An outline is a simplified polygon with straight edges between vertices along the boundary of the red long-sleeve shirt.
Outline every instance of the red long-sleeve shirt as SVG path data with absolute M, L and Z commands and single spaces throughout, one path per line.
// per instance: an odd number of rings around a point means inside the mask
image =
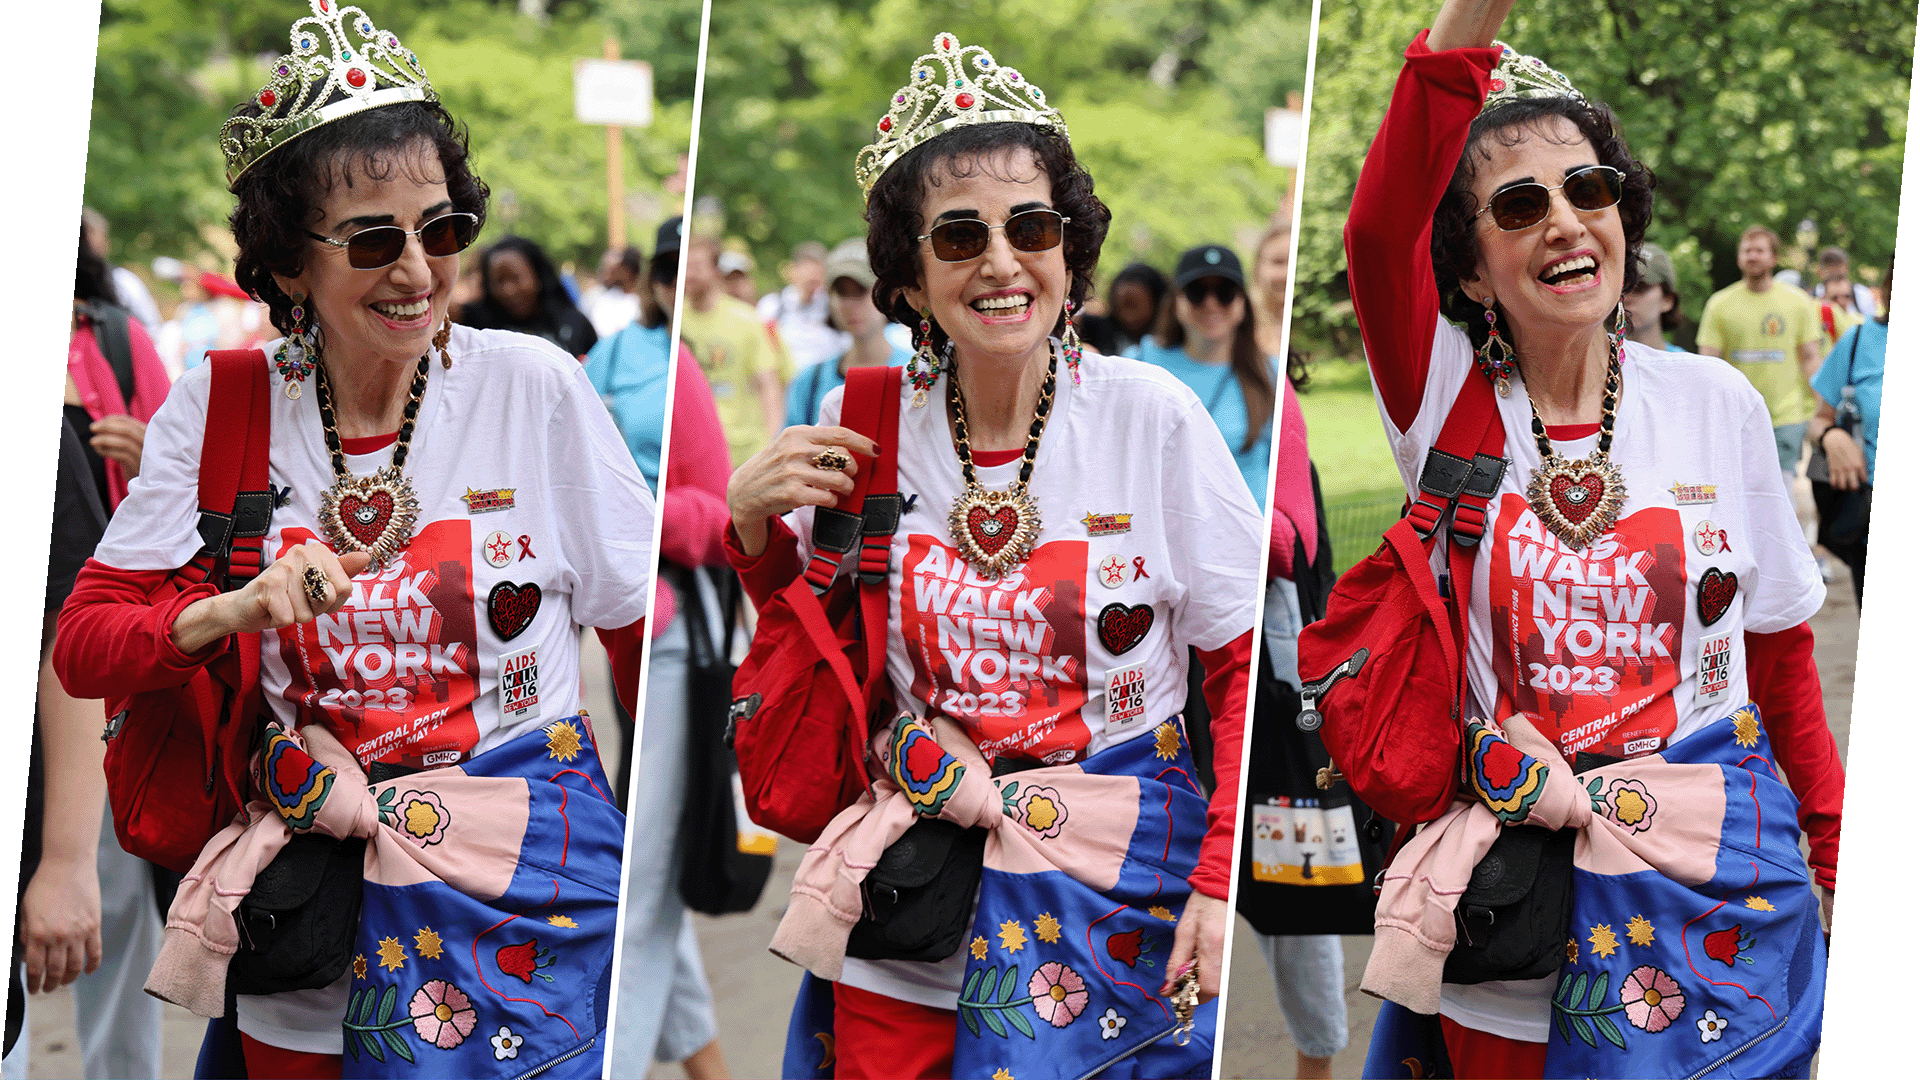
M 1385 118 L 1363 166 L 1346 226 L 1346 252 L 1354 305 L 1373 378 L 1389 420 L 1403 432 L 1415 421 L 1425 389 L 1440 308 L 1430 257 L 1431 217 L 1450 181 L 1472 122 L 1479 115 L 1499 49 L 1471 48 L 1434 52 L 1427 47 L 1425 30 L 1410 45 Z M 1774 634 L 1746 633 L 1748 694 L 1760 708 L 1777 761 L 1800 802 L 1799 823 L 1808 836 L 1815 880 L 1829 888 L 1834 885 L 1844 777 L 1822 702 L 1810 628 L 1806 623 Z

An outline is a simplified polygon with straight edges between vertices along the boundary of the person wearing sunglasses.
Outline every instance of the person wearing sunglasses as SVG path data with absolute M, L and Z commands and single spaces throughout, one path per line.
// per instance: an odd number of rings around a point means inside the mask
M 180 379 L 149 425 L 141 471 L 64 608 L 55 645 L 57 674 L 78 697 L 115 699 L 178 687 L 203 667 L 232 681 L 233 724 L 260 724 L 253 762 L 219 760 L 221 775 L 260 802 L 207 842 L 180 888 L 148 990 L 209 1017 L 209 1067 L 262 1077 L 359 1076 L 404 1060 L 410 1074 L 436 1076 L 599 1076 L 616 916 L 624 817 L 614 805 L 580 701 L 580 626 L 598 627 L 616 664 L 615 690 L 633 707 L 651 571 L 654 500 L 580 362 L 540 337 L 451 324 L 448 308 L 462 258 L 487 218 L 488 187 L 473 170 L 464 130 L 439 101 L 418 59 L 360 9 L 309 0 L 266 84 L 222 127 L 239 281 L 266 305 L 282 337 L 258 351 L 222 353 Z M 198 573 L 189 565 L 210 534 L 200 510 L 201 449 L 215 440 L 260 466 L 271 493 L 252 497 L 259 569 Z M 234 941 L 237 916 L 276 880 L 310 880 L 336 849 L 334 837 L 368 840 L 337 889 L 244 923 L 240 954 L 198 944 Z M 333 980 L 318 987 L 270 965 L 266 924 L 333 920 L 343 904 L 358 912 L 350 937 L 294 959 Z M 134 703 L 118 735 L 171 716 Z M 267 415 L 264 439 L 227 393 Z M 317 40 L 351 43 L 351 60 L 315 48 Z
M 1653 210 L 1654 176 L 1632 156 L 1614 113 L 1548 66 L 1494 41 L 1513 0 L 1445 0 L 1430 30 L 1415 37 L 1355 190 L 1345 232 L 1349 282 L 1387 436 L 1409 497 L 1448 499 L 1448 460 L 1431 454 L 1449 418 L 1491 408 L 1503 435 L 1481 534 L 1460 517 L 1474 567 L 1464 617 L 1465 715 L 1493 723 L 1466 770 L 1477 787 L 1413 839 L 1387 870 L 1365 988 L 1390 999 L 1375 1027 L 1372 1061 L 1427 1056 L 1415 1042 L 1443 1043 L 1455 1076 L 1554 1076 L 1803 1075 L 1818 1041 L 1824 958 L 1819 927 L 1834 884 L 1843 774 L 1823 709 L 1807 620 L 1827 596 L 1778 476 L 1769 410 L 1747 380 L 1720 360 L 1657 351 L 1632 339 L 1622 299 L 1641 284 L 1640 251 Z M 1446 983 L 1460 885 L 1500 871 L 1482 860 L 1503 831 L 1495 787 L 1521 774 L 1491 769 L 1481 751 L 1547 770 L 1534 807 L 1561 806 L 1582 832 L 1571 869 L 1572 924 L 1541 933 L 1562 964 L 1547 977 Z M 1389 744 L 1373 764 L 1340 762 L 1394 785 Z M 1753 800 L 1766 797 L 1773 829 L 1758 834 Z M 1816 899 L 1797 845 L 1803 829 L 1809 840 Z M 1703 883 L 1716 859 L 1741 875 Z M 1627 850 L 1636 854 L 1597 866 L 1594 852 Z M 1695 814 L 1706 829 L 1667 832 Z M 1436 543 L 1455 547 L 1443 514 Z M 1697 783 L 1656 779 L 1695 769 Z M 1778 972 L 1762 990 L 1754 970 Z
M 503 329 L 548 340 L 571 355 L 583 358 L 600 338 L 597 331 L 568 294 L 551 259 L 537 243 L 519 236 L 506 236 L 480 254 L 482 293 L 477 301 L 464 306 L 457 314 L 460 322 L 477 329 Z
M 1126 353 L 1169 370 L 1198 395 L 1234 453 L 1241 472 L 1255 498 L 1265 504 L 1278 362 L 1263 353 L 1257 343 L 1257 320 L 1249 301 L 1240 261 L 1232 250 L 1222 245 L 1207 244 L 1188 249 L 1176 264 L 1173 288 L 1162 303 L 1154 332 Z
M 831 1039 L 836 1077 L 1016 1075 L 1203 1075 L 1210 1066 L 1221 955 L 1262 529 L 1258 507 L 1201 401 L 1166 370 L 1082 349 L 1068 319 L 1088 294 L 1110 218 L 1045 93 L 983 49 L 942 33 L 875 121 L 876 142 L 857 155 L 854 174 L 865 190 L 874 305 L 915 332 L 916 350 L 898 391 L 897 482 L 907 508 L 888 544 L 887 664 L 897 737 L 916 740 L 901 769 L 920 768 L 933 746 L 1000 793 L 982 807 L 984 868 L 964 930 L 937 960 L 847 954 L 848 928 L 820 905 L 819 879 L 803 866 L 773 950 L 807 969 L 786 1060 L 819 1063 L 815 1034 Z M 762 610 L 810 558 L 815 513 L 852 487 L 840 453 L 864 470 L 878 447 L 839 424 L 845 390 L 828 393 L 817 425 L 788 427 L 768 450 L 740 464 L 729 486 L 731 559 Z M 871 865 L 881 852 L 860 850 L 902 810 L 901 773 L 840 812 L 856 829 L 821 838 L 809 866 Z M 1215 795 L 1201 794 L 1181 717 L 1191 646 L 1199 649 L 1212 699 Z M 1153 814 L 1139 844 L 1101 828 Z

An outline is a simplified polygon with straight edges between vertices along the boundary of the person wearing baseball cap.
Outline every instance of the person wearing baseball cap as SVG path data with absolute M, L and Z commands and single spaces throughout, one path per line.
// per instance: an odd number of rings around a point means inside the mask
M 1254 496 L 1263 505 L 1268 489 L 1268 465 L 1278 363 L 1274 358 L 1264 355 L 1257 344 L 1255 316 L 1248 301 L 1243 270 L 1238 256 L 1225 245 L 1204 244 L 1185 251 L 1176 264 L 1173 289 L 1163 302 L 1154 332 L 1125 354 L 1164 367 L 1187 385 L 1203 402 L 1227 442 Z
M 912 354 L 887 340 L 885 332 L 890 320 L 874 305 L 871 292 L 877 279 L 870 266 L 865 239 L 850 239 L 836 246 L 824 259 L 829 326 L 852 337 L 852 344 L 838 356 L 801 368 L 788 388 L 786 416 L 787 426 L 816 424 L 820 406 L 829 391 L 844 384 L 847 372 L 854 367 L 890 365 L 904 366 Z
M 1630 338 L 1654 348 L 1672 352 L 1686 352 L 1683 348 L 1668 341 L 1664 335 L 1678 330 L 1682 322 L 1680 299 L 1675 288 L 1676 276 L 1672 258 L 1659 246 L 1649 241 L 1642 245 L 1639 287 L 1622 298 L 1630 320 Z

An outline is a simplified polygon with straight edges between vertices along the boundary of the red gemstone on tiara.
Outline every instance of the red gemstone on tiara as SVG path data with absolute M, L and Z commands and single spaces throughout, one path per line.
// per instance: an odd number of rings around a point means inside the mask
M 258 100 L 262 107 L 269 109 L 273 108 L 277 99 L 275 94 L 269 90 L 263 90 L 260 94 Z
M 1489 86 L 1492 91 L 1496 92 L 1503 91 L 1506 87 L 1505 81 L 1500 79 L 1495 78 L 1490 80 Z
M 964 109 L 971 109 L 975 103 L 975 99 L 973 95 L 969 93 L 963 93 L 956 95 L 954 100 L 957 108 Z
M 891 116 L 885 116 L 879 121 L 878 128 L 883 133 L 891 130 L 892 124 Z
M 365 72 L 358 68 L 350 68 L 345 76 L 346 82 L 355 89 L 360 89 L 365 85 L 367 78 Z
M 319 0 L 318 6 L 321 13 L 328 13 L 330 10 L 327 0 Z

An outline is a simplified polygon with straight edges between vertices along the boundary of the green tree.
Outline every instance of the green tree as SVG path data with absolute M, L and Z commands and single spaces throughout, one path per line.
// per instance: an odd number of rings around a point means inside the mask
M 576 123 L 572 108 L 572 61 L 602 55 L 602 41 L 612 35 L 624 56 L 653 63 L 657 103 L 652 127 L 624 131 L 622 148 L 628 198 L 644 212 L 630 215 L 631 238 L 649 244 L 651 226 L 679 210 L 679 198 L 663 189 L 689 145 L 700 19 L 699 0 L 552 0 L 541 17 L 524 16 L 515 0 L 418 0 L 369 14 L 420 55 L 444 104 L 469 130 L 476 166 L 497 192 L 486 242 L 512 229 L 539 241 L 558 259 L 593 263 L 606 245 L 606 141 L 601 130 Z M 294 0 L 104 0 L 87 168 L 86 199 L 114 222 L 115 261 L 144 263 L 158 254 L 191 257 L 227 248 L 224 224 L 231 205 L 214 136 L 231 106 L 249 97 L 266 80 L 266 65 L 288 48 L 288 26 L 305 8 Z
M 1857 267 L 1883 268 L 1892 251 L 1915 35 L 1913 7 L 1857 0 L 1804 0 L 1761 6 L 1722 0 L 1563 0 L 1517 9 L 1501 34 L 1514 47 L 1559 67 L 1588 95 L 1613 107 L 1631 150 L 1654 171 L 1660 184 L 1650 237 L 1673 253 L 1686 314 L 1695 319 L 1710 292 L 1739 278 L 1733 252 L 1746 225 L 1768 224 L 1791 243 L 1803 220 L 1813 222 L 1817 243 L 1847 246 Z M 1295 292 L 1295 340 L 1315 350 L 1358 356 L 1359 344 L 1345 290 L 1341 229 L 1362 160 L 1390 95 L 1402 50 L 1438 8 L 1413 12 L 1378 0 L 1322 8 Z
M 1264 110 L 1303 90 L 1310 4 L 1299 0 L 1213 0 L 1179 5 L 1158 0 L 1068 0 L 1042 5 L 1001 0 L 979 0 L 934 13 L 913 0 L 807 0 L 768 10 L 745 0 L 716 0 L 713 7 L 695 191 L 724 215 L 724 231 L 747 242 L 760 265 L 763 288 L 778 283 L 773 271 L 802 239 L 830 242 L 864 234 L 863 199 L 852 175 L 854 157 L 872 138 L 890 96 L 939 31 L 986 46 L 998 62 L 1029 73 L 1068 120 L 1076 150 L 1115 216 L 1103 266 L 1108 272 L 1137 257 L 1168 266 L 1186 246 L 1213 239 L 1249 247 L 1286 189 L 1285 173 L 1265 162 L 1262 146 Z

